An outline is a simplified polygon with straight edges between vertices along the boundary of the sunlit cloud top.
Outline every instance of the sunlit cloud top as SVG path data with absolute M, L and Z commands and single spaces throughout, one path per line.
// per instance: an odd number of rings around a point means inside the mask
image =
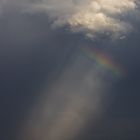
M 47 13 L 50 18 L 53 22 L 53 26 L 58 27 L 64 26 L 68 26 L 73 32 L 80 32 L 84 33 L 89 37 L 94 37 L 95 35 L 99 33 L 109 35 L 116 37 L 120 36 L 121 34 L 125 34 L 131 30 L 132 30 L 132 26 L 129 21 L 128 19 L 126 22 L 125 17 L 129 15 L 128 14 L 136 11 L 138 6 L 137 5 L 137 0 L 41 0 L 31 5 L 30 10 L 43 11 Z

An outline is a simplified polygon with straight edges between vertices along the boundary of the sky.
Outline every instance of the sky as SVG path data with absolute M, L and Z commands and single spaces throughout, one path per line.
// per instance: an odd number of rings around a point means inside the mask
M 74 0 L 19 0 L 1 0 L 0 3 L 0 82 L 0 125 L 0 129 L 1 133 L 0 138 L 4 140 L 63 140 L 101 140 L 105 139 L 110 140 L 133 140 L 140 140 L 140 113 L 139 109 L 140 89 L 139 85 L 140 81 L 140 65 L 139 61 L 140 57 L 139 52 L 140 52 L 139 1 L 137 0 Z

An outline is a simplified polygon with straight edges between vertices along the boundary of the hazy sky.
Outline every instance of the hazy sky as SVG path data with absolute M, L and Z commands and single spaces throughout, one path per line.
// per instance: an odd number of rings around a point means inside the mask
M 51 0 L 2 0 L 0 3 L 0 82 L 0 111 L 1 109 L 0 121 L 1 125 L 0 129 L 2 133 L 1 139 L 6 140 L 12 139 L 35 140 L 73 140 L 77 139 L 82 140 L 100 140 L 104 139 L 111 140 L 133 140 L 140 139 L 140 113 L 139 109 L 140 89 L 139 85 L 140 81 L 140 65 L 139 61 L 140 57 L 140 50 L 139 5 L 138 1 L 134 0 L 121 0 L 123 1 L 111 0 L 74 0 L 61 1 Z M 107 58 L 112 58 L 111 62 L 120 65 L 123 72 L 120 76 L 114 75 L 104 66 L 95 62 L 96 57 L 93 59 L 88 59 L 89 55 L 82 51 L 82 48 L 89 48 L 95 48 Z

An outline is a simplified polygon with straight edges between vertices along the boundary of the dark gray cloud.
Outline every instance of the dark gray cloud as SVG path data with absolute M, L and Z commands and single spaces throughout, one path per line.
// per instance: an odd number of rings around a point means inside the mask
M 26 12 L 21 8 L 26 6 L 26 1 L 14 1 L 2 4 L 0 23 L 0 66 L 1 100 L 1 129 L 3 132 L 3 139 L 15 139 L 15 135 L 19 135 L 19 133 L 26 134 L 22 131 L 23 123 L 25 127 L 30 126 L 29 133 L 25 138 L 32 136 L 32 132 L 42 139 L 46 138 L 55 140 L 62 139 L 63 135 L 67 139 L 74 137 L 78 139 L 109 139 L 113 139 L 117 137 L 124 140 L 135 139 L 139 139 L 139 100 L 139 87 L 140 77 L 139 72 L 140 68 L 139 59 L 139 43 L 139 24 L 133 21 L 133 25 L 135 25 L 135 31 L 125 39 L 114 42 L 107 39 L 104 35 L 95 41 L 84 38 L 80 33 L 74 34 L 67 31 L 65 27 L 62 28 L 52 29 L 51 24 L 46 14 L 41 12 L 37 13 Z M 115 61 L 122 65 L 127 71 L 126 77 L 120 77 L 120 79 L 114 79 L 106 77 L 106 71 L 102 74 L 101 69 L 95 69 L 95 65 L 87 60 L 85 56 L 81 56 L 79 52 L 80 46 L 85 46 L 96 47 L 102 51 L 113 57 Z M 51 113 L 50 118 L 45 114 L 49 109 Z M 50 125 L 46 125 L 49 121 Z
M 0 89 L 1 93 L 1 120 L 2 124 L 0 129 L 4 131 L 3 133 L 4 137 L 1 139 L 6 139 L 12 138 L 14 134 L 15 129 L 19 127 L 20 122 L 26 115 L 26 114 L 32 105 L 32 103 L 39 95 L 39 91 L 42 90 L 43 84 L 47 77 L 49 77 L 49 83 L 45 85 L 46 88 L 51 81 L 53 77 L 52 72 L 57 76 L 62 67 L 65 63 L 72 51 L 74 46 L 72 41 L 76 41 L 76 37 L 75 39 L 66 33 L 62 33 L 62 30 L 53 31 L 50 29 L 48 21 L 46 15 L 25 15 L 21 13 L 16 9 L 10 8 L 3 11 L 3 15 L 0 20 L 0 53 L 1 58 L 0 63 L 1 68 L 0 73 L 1 81 L 0 79 L 1 87 Z M 55 72 L 54 69 L 59 69 Z M 62 40 L 65 38 L 65 41 Z

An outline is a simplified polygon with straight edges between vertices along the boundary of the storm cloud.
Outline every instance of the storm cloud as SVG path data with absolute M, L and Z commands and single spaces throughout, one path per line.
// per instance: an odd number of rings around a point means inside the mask
M 114 38 L 118 38 L 119 37 L 124 38 L 125 35 L 129 32 L 133 30 L 133 25 L 131 22 L 131 17 L 137 17 L 139 12 L 139 1 L 137 0 L 83 0 L 66 0 L 68 1 L 62 0 L 27 0 L 23 1 L 11 0 L 13 1 L 8 0 L 4 1 L 4 0 L 0 3 L 1 5 L 0 10 L 2 14 L 2 12 L 5 7 L 17 7 L 24 13 L 46 13 L 52 23 L 52 27 L 65 27 L 65 26 L 71 31 L 85 34 L 86 37 L 94 38 L 95 37 L 99 34 L 105 34 L 106 36 L 110 36 Z
M 46 12 L 47 14 L 53 22 L 53 26 L 56 27 L 68 26 L 73 32 L 81 32 L 85 34 L 89 37 L 94 37 L 98 34 L 103 34 L 110 35 L 111 33 L 111 36 L 117 37 L 123 34 L 123 35 L 132 30 L 132 26 L 129 20 L 126 20 L 126 16 L 130 13 L 136 12 L 138 9 L 138 1 L 136 0 L 66 0 L 68 1 L 62 0 L 40 0 L 42 1 L 38 1 L 35 3 L 31 3 L 31 5 L 28 10 L 31 12 L 35 11 Z
M 2 122 L 1 129 L 3 133 L 3 137 L 9 137 L 6 139 L 12 139 L 12 137 L 17 137 L 24 140 L 39 139 L 44 140 L 52 140 L 85 139 L 89 140 L 96 139 L 120 138 L 128 140 L 128 138 L 122 138 L 123 136 L 134 139 L 135 135 L 139 130 L 139 90 L 139 68 L 139 38 L 140 34 L 135 32 L 126 39 L 123 35 L 132 30 L 134 25 L 131 17 L 135 19 L 138 5 L 138 1 L 128 0 L 117 1 L 101 0 L 96 1 L 86 0 L 68 1 L 60 0 L 2 0 L 0 3 L 1 18 L 0 16 L 0 39 L 1 49 L 0 53 L 2 58 L 0 63 L 1 67 L 0 73 L 1 81 L 1 109 L 2 107 L 1 118 Z M 89 60 L 88 56 L 80 52 L 82 47 L 98 48 L 106 56 L 112 56 L 114 62 L 118 63 L 129 72 L 128 79 L 123 77 L 118 78 L 110 77 L 109 72 L 99 65 L 93 60 Z M 93 38 L 99 34 L 116 37 L 120 36 L 121 40 L 116 43 L 103 39 L 94 41 L 84 38 L 83 35 Z M 118 87 L 112 88 L 119 81 Z M 114 97 L 113 104 L 111 104 L 112 100 L 111 97 Z M 125 132 L 129 133 L 127 137 Z M 121 117 L 118 120 L 117 116 Z M 132 78 L 130 75 L 132 72 Z

